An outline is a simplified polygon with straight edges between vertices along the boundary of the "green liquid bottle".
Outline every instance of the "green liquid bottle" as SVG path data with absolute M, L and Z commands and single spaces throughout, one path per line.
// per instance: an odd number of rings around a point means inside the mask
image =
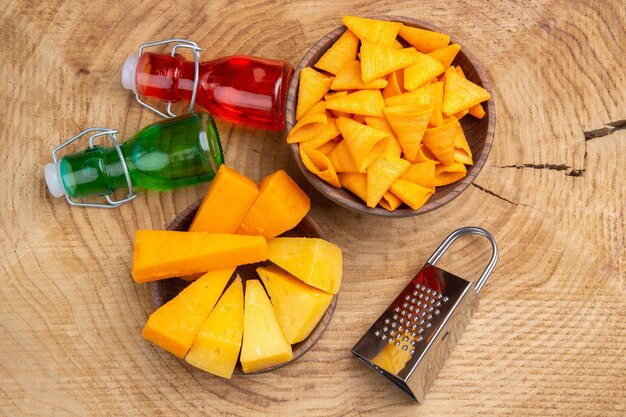
M 218 131 L 212 118 L 208 113 L 201 112 L 187 114 L 155 123 L 146 127 L 122 144 L 118 146 L 114 131 L 103 129 L 87 129 L 53 151 L 54 163 L 47 164 L 45 168 L 46 181 L 51 194 L 58 198 L 65 195 L 70 204 L 75 205 L 106 207 L 115 207 L 134 198 L 136 191 L 144 189 L 162 191 L 167 191 L 212 180 L 224 159 Z M 90 137 L 90 147 L 81 152 L 70 154 L 57 159 L 56 152 L 73 141 L 92 131 L 100 132 Z M 104 195 L 108 204 L 78 202 L 74 199 Z M 115 146 L 108 147 L 94 145 L 93 139 L 98 136 L 109 136 Z M 128 189 L 128 195 L 125 199 L 114 201 L 109 196 L 117 189 Z

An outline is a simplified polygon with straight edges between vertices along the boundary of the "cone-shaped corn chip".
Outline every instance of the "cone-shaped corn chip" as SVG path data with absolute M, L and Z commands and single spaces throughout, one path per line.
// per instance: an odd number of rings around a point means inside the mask
M 423 137 L 423 142 L 439 161 L 446 165 L 450 165 L 454 163 L 454 145 L 455 131 L 460 125 L 458 121 L 454 119 L 437 127 L 427 129 Z
M 414 54 L 403 49 L 396 49 L 369 42 L 363 42 L 361 47 L 362 79 L 366 83 L 391 73 L 395 71 L 412 65 L 418 62 L 418 57 Z
M 393 44 L 391 45 L 390 46 L 395 49 L 402 49 L 405 47 L 396 39 L 395 39 Z
M 287 137 L 287 143 L 291 144 L 310 140 L 312 139 L 322 132 L 327 124 L 327 117 L 324 111 L 321 113 L 309 113 L 299 120 L 289 133 Z
M 333 150 L 329 152 L 328 157 L 336 172 L 341 173 L 359 173 L 359 169 L 357 165 L 351 155 L 349 149 L 345 140 L 341 140 Z
M 320 146 L 317 150 L 328 156 L 331 151 L 340 143 L 333 140 L 332 140 Z
M 334 98 L 343 97 L 347 95 L 349 93 L 346 91 L 338 91 L 336 92 L 331 92 L 327 93 L 324 97 L 324 105 L 326 105 L 326 101 L 331 100 Z M 350 118 L 351 114 L 334 110 L 329 110 L 332 116 L 336 118 L 342 116 Z
M 337 188 L 341 188 L 341 185 L 334 169 L 327 156 L 315 149 L 305 150 L 300 147 L 300 155 L 303 163 L 308 170 L 329 184 Z
M 381 117 L 385 114 L 383 112 L 385 105 L 384 100 L 380 91 L 378 90 L 360 90 L 342 97 L 334 97 L 326 102 L 327 109 L 366 116 L 376 116 Z
M 469 109 L 465 109 L 459 112 L 454 114 L 453 117 L 457 119 L 457 120 L 461 120 L 463 117 L 469 113 Z
M 363 124 L 365 124 L 365 118 L 366 116 L 355 114 L 353 116 L 352 114 L 352 119 L 357 122 Z
M 466 79 L 466 77 L 461 67 L 457 65 L 457 66 L 454 67 L 456 73 L 463 78 Z
M 314 66 L 319 69 L 323 70 L 336 75 L 340 70 L 344 68 L 346 64 L 356 59 L 359 40 L 355 34 L 349 30 L 346 30 L 341 36 L 321 57 Z
M 444 67 L 446 70 L 450 66 L 456 56 L 461 49 L 461 46 L 453 43 L 444 47 L 428 53 L 428 55 L 438 60 Z
M 389 159 L 394 157 L 399 158 L 402 153 L 402 148 L 390 125 L 388 124 L 387 120 L 383 118 L 371 117 L 365 117 L 365 123 L 369 126 L 381 131 L 388 133 L 389 137 L 385 149 L 381 155 L 381 158 L 385 158 Z
M 358 37 L 362 41 L 370 41 L 378 44 L 391 46 L 395 44 L 397 35 L 403 25 L 399 22 L 393 22 L 366 18 L 354 16 L 344 16 L 342 20 L 343 24 Z
M 382 158 L 378 158 L 367 168 L 367 195 L 366 202 L 367 206 L 372 208 L 376 207 L 383 196 L 391 186 L 411 164 L 407 161 L 401 158 L 386 159 Z
M 366 174 L 352 173 L 342 173 L 338 174 L 341 185 L 363 200 L 365 203 L 367 194 L 367 183 Z
M 318 102 L 314 105 L 304 114 L 302 118 L 303 118 L 311 114 L 318 113 L 325 113 L 326 111 L 326 104 L 324 100 Z
M 446 185 L 451 184 L 461 179 L 466 175 L 467 171 L 465 165 L 462 163 L 455 163 L 451 165 L 438 165 L 436 168 L 435 185 L 438 187 Z
M 469 114 L 479 119 L 485 118 L 484 117 L 486 113 L 482 105 L 480 104 L 476 104 L 469 109 Z
M 387 76 L 388 85 L 382 90 L 383 97 L 386 99 L 393 96 L 401 94 L 404 92 L 403 86 L 404 84 L 404 70 L 399 70 L 393 72 Z
M 490 95 L 488 91 L 466 79 L 458 75 L 456 71 L 450 68 L 446 71 L 444 97 L 442 108 L 442 112 L 446 115 L 452 115 L 489 99 Z
M 372 89 L 380 89 L 386 87 L 388 82 L 383 78 L 379 78 L 367 83 L 363 82 L 361 75 L 361 63 L 357 59 L 349 63 L 340 71 L 336 75 L 331 85 L 331 90 L 349 90 Z
M 468 165 L 473 165 L 473 159 L 471 150 L 469 145 L 467 141 L 463 130 L 460 124 L 455 131 L 454 141 L 454 145 L 455 149 L 454 158 L 455 162 L 459 162 Z
M 423 53 L 428 53 L 444 47 L 448 45 L 450 41 L 450 37 L 447 35 L 429 30 L 416 28 L 403 25 L 399 32 L 399 35 L 419 51 Z
M 395 133 L 402 148 L 405 158 L 411 162 L 415 161 L 422 138 L 426 130 L 432 109 L 432 106 L 419 106 L 404 105 L 400 106 L 387 107 L 385 110 L 385 117 Z
M 445 69 L 441 63 L 428 55 L 419 52 L 415 52 L 415 56 L 419 59 L 416 63 L 404 69 L 404 88 L 409 91 L 413 91 L 420 86 L 443 73 Z
M 379 203 L 381 207 L 382 207 L 389 211 L 393 211 L 396 209 L 403 203 L 401 199 L 394 194 L 392 192 L 388 191 L 383 196 Z
M 427 162 L 422 162 L 411 165 L 400 177 L 429 189 L 435 190 L 435 169 L 436 165 L 434 161 L 425 161 Z
M 422 162 L 434 161 L 436 165 L 441 163 L 428 147 L 422 142 L 420 146 L 420 153 L 419 151 L 415 163 Z
M 444 89 L 444 82 L 437 82 L 429 85 L 429 89 L 430 95 L 430 101 L 433 107 L 433 109 L 429 123 L 433 126 L 440 126 L 443 122 L 443 117 L 441 109 L 442 108 Z
M 352 157 L 358 168 L 358 172 L 364 173 L 366 169 L 385 149 L 387 142 L 388 134 L 357 122 L 351 119 L 340 117 L 336 122 L 339 129 L 349 150 Z
M 317 132 L 315 136 L 310 139 L 300 143 L 300 149 L 310 150 L 311 149 L 316 149 L 340 135 L 340 133 L 338 129 L 334 118 L 328 118 L 327 122 L 320 131 Z
M 428 188 L 424 187 L 402 178 L 398 178 L 394 183 L 390 189 L 392 193 L 398 197 L 405 203 L 413 209 L 416 210 L 423 206 L 434 192 L 434 191 Z
M 307 67 L 301 70 L 299 85 L 298 98 L 296 113 L 296 119 L 300 120 L 308 110 L 321 100 L 328 91 L 334 77 L 327 76 L 309 67 Z
M 397 95 L 391 97 L 385 98 L 385 106 L 389 107 L 401 105 L 427 105 L 431 104 L 432 97 L 430 85 L 425 85 L 413 91 L 404 93 Z

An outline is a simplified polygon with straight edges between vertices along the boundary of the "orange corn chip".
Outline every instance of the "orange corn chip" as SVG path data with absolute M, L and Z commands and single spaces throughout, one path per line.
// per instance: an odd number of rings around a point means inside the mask
M 396 39 L 395 39 L 393 44 L 389 45 L 393 48 L 396 49 L 402 49 L 405 47 Z
M 386 87 L 388 82 L 384 78 L 379 78 L 367 83 L 363 82 L 361 75 L 361 63 L 357 59 L 347 64 L 335 77 L 331 85 L 331 90 L 348 90 L 371 89 L 380 89 Z
M 380 90 L 360 90 L 342 97 L 334 97 L 326 102 L 327 109 L 335 111 L 339 111 L 354 114 L 359 114 L 365 116 L 375 116 L 382 117 L 385 104 Z
M 350 62 L 356 59 L 359 41 L 358 37 L 354 33 L 347 29 L 324 54 L 320 58 L 314 66 L 319 69 L 336 75 Z
M 325 113 L 314 112 L 316 113 L 308 113 L 298 121 L 289 133 L 287 137 L 287 143 L 291 144 L 310 140 L 323 131 L 327 123 L 327 117 Z
M 456 73 L 463 78 L 466 79 L 466 77 L 461 67 L 457 65 L 457 66 L 454 67 Z
M 461 46 L 455 43 L 448 45 L 428 53 L 428 55 L 437 60 L 443 65 L 446 70 L 452 63 L 457 54 L 461 50 Z
M 426 161 L 411 165 L 400 177 L 422 186 L 433 190 L 434 192 L 435 186 L 435 169 L 436 163 L 433 161 Z
M 399 158 L 402 153 L 402 148 L 390 125 L 388 124 L 387 120 L 383 118 L 369 117 L 365 117 L 365 123 L 369 126 L 386 133 L 389 135 L 388 141 L 384 151 L 381 155 L 382 158 L 392 158 L 394 157 Z
M 469 114 L 479 119 L 485 118 L 484 117 L 486 113 L 482 105 L 481 104 L 477 104 L 469 108 Z
M 383 97 L 386 98 L 401 94 L 405 91 L 403 90 L 404 78 L 404 70 L 399 70 L 393 72 L 387 76 L 388 85 L 382 90 Z
M 393 184 L 411 164 L 407 161 L 401 158 L 388 159 L 380 158 L 370 164 L 367 170 L 367 194 L 366 203 L 368 207 L 374 208 Z
M 405 203 L 413 209 L 416 210 L 423 206 L 434 192 L 434 191 L 428 188 L 424 187 L 402 178 L 398 178 L 390 188 L 392 193 L 398 197 Z
M 422 162 L 433 161 L 437 164 L 441 163 L 437 158 L 423 142 L 420 146 L 420 152 L 418 153 L 418 157 L 415 162 Z M 420 160 L 419 156 L 423 157 Z
M 352 114 L 352 119 L 357 122 L 363 124 L 365 123 L 365 118 L 366 116 L 355 114 L 353 116 Z
M 296 113 L 296 120 L 300 120 L 308 110 L 321 100 L 328 91 L 334 77 L 327 76 L 309 67 L 307 67 L 301 70 L 299 85 L 298 98 Z
M 444 82 L 438 82 L 430 84 L 429 88 L 430 96 L 430 101 L 433 107 L 433 109 L 429 123 L 434 126 L 440 126 L 443 122 L 443 116 L 441 110 L 442 105 L 443 101 L 444 87 Z
M 338 91 L 336 92 L 330 92 L 325 95 L 324 98 L 325 101 L 331 100 L 334 98 L 343 97 L 347 95 L 349 93 L 346 91 Z M 346 117 L 350 117 L 352 116 L 348 113 L 342 112 L 334 110 L 330 110 L 331 115 L 336 118 L 342 116 Z
M 428 53 L 444 47 L 448 45 L 450 41 L 450 37 L 444 34 L 428 30 L 411 27 L 405 25 L 399 30 L 399 35 L 419 51 L 423 53 Z
M 432 109 L 432 106 L 423 106 L 402 105 L 389 107 L 385 109 L 385 117 L 395 133 L 402 148 L 406 159 L 410 161 L 415 161 L 422 138 L 426 130 Z
M 328 156 L 329 153 L 337 146 L 339 142 L 332 140 L 317 148 L 317 150 Z
M 334 118 L 328 118 L 327 123 L 323 127 L 323 129 L 319 130 L 311 139 L 304 141 L 300 143 L 300 149 L 310 150 L 311 149 L 316 149 L 340 135 L 340 133 L 338 129 Z
M 394 194 L 392 192 L 388 191 L 383 196 L 379 203 L 382 207 L 389 211 L 393 211 L 396 209 L 403 203 L 401 199 Z
M 454 162 L 460 162 L 466 165 L 473 165 L 473 161 L 472 152 L 465 135 L 461 125 L 459 125 L 455 131 L 454 142 Z
M 373 19 L 354 16 L 344 16 L 342 20 L 343 24 L 355 34 L 363 42 L 368 41 L 379 44 L 390 46 L 395 45 L 397 35 L 403 25 L 399 22 L 395 22 Z
M 401 105 L 427 105 L 431 104 L 431 96 L 430 85 L 426 85 L 419 88 L 415 90 L 410 92 L 406 92 L 399 95 L 392 96 L 385 99 L 385 105 L 389 107 Z
M 442 111 L 445 115 L 452 115 L 482 102 L 490 99 L 490 95 L 488 91 L 468 80 L 458 75 L 454 69 L 449 68 L 446 73 L 444 96 Z
M 418 59 L 416 63 L 404 69 L 404 88 L 409 91 L 413 91 L 420 86 L 443 73 L 445 69 L 443 65 L 436 59 L 425 54 L 415 51 L 414 54 Z
M 300 148 L 300 155 L 303 163 L 307 169 L 329 184 L 337 188 L 342 188 L 334 168 L 326 155 L 319 151 L 314 149 L 306 150 Z
M 369 42 L 363 42 L 361 48 L 362 78 L 366 83 L 391 73 L 395 71 L 412 65 L 418 62 L 419 57 L 403 49 L 397 49 Z
M 452 117 L 456 118 L 458 120 L 462 119 L 464 116 L 468 114 L 469 110 L 470 109 L 465 109 L 459 112 L 454 114 Z
M 359 173 L 359 169 L 356 163 L 352 157 L 349 149 L 345 140 L 341 140 L 333 150 L 328 153 L 328 157 L 336 172 L 339 173 Z
M 360 198 L 365 202 L 367 194 L 367 183 L 366 174 L 352 173 L 342 173 L 338 174 L 339 180 L 343 187 L 347 189 Z
M 467 171 L 465 165 L 462 163 L 455 163 L 451 165 L 440 165 L 435 168 L 435 185 L 438 187 L 446 185 L 451 184 L 461 179 L 466 175 Z
M 427 129 L 423 137 L 423 142 L 439 161 L 446 165 L 450 165 L 454 163 L 454 145 L 455 131 L 460 125 L 458 120 L 454 119 L 440 126 Z
M 358 168 L 358 172 L 364 173 L 366 169 L 385 149 L 387 142 L 388 134 L 357 122 L 351 119 L 340 117 L 336 122 L 339 129 L 349 150 L 352 157 Z

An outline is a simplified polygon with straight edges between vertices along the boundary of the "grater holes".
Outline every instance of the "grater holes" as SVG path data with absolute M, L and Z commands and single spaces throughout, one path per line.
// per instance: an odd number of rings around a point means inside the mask
M 400 346 L 400 342 L 398 340 L 396 343 L 395 341 L 395 346 L 398 347 Z
M 403 345 L 402 348 L 403 351 L 406 351 L 408 349 L 407 345 Z
M 381 335 L 381 332 L 377 330 L 376 330 L 374 334 L 376 335 L 374 336 L 378 336 L 377 337 Z
M 413 349 L 409 351 L 409 353 L 411 356 L 415 354 L 415 349 L 414 351 Z

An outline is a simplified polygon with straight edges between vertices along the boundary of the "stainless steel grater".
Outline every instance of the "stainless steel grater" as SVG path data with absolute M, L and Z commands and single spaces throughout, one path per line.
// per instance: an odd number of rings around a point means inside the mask
M 451 352 L 478 305 L 478 295 L 495 266 L 498 258 L 498 252 L 495 240 L 486 230 L 478 227 L 463 227 L 451 233 L 433 254 L 422 268 L 353 348 L 352 353 L 359 359 L 394 383 L 418 403 L 422 402 L 428 389 Z M 492 246 L 492 257 L 478 281 L 474 284 L 435 266 L 435 264 L 454 241 L 460 237 L 469 234 L 476 234 L 487 238 Z

